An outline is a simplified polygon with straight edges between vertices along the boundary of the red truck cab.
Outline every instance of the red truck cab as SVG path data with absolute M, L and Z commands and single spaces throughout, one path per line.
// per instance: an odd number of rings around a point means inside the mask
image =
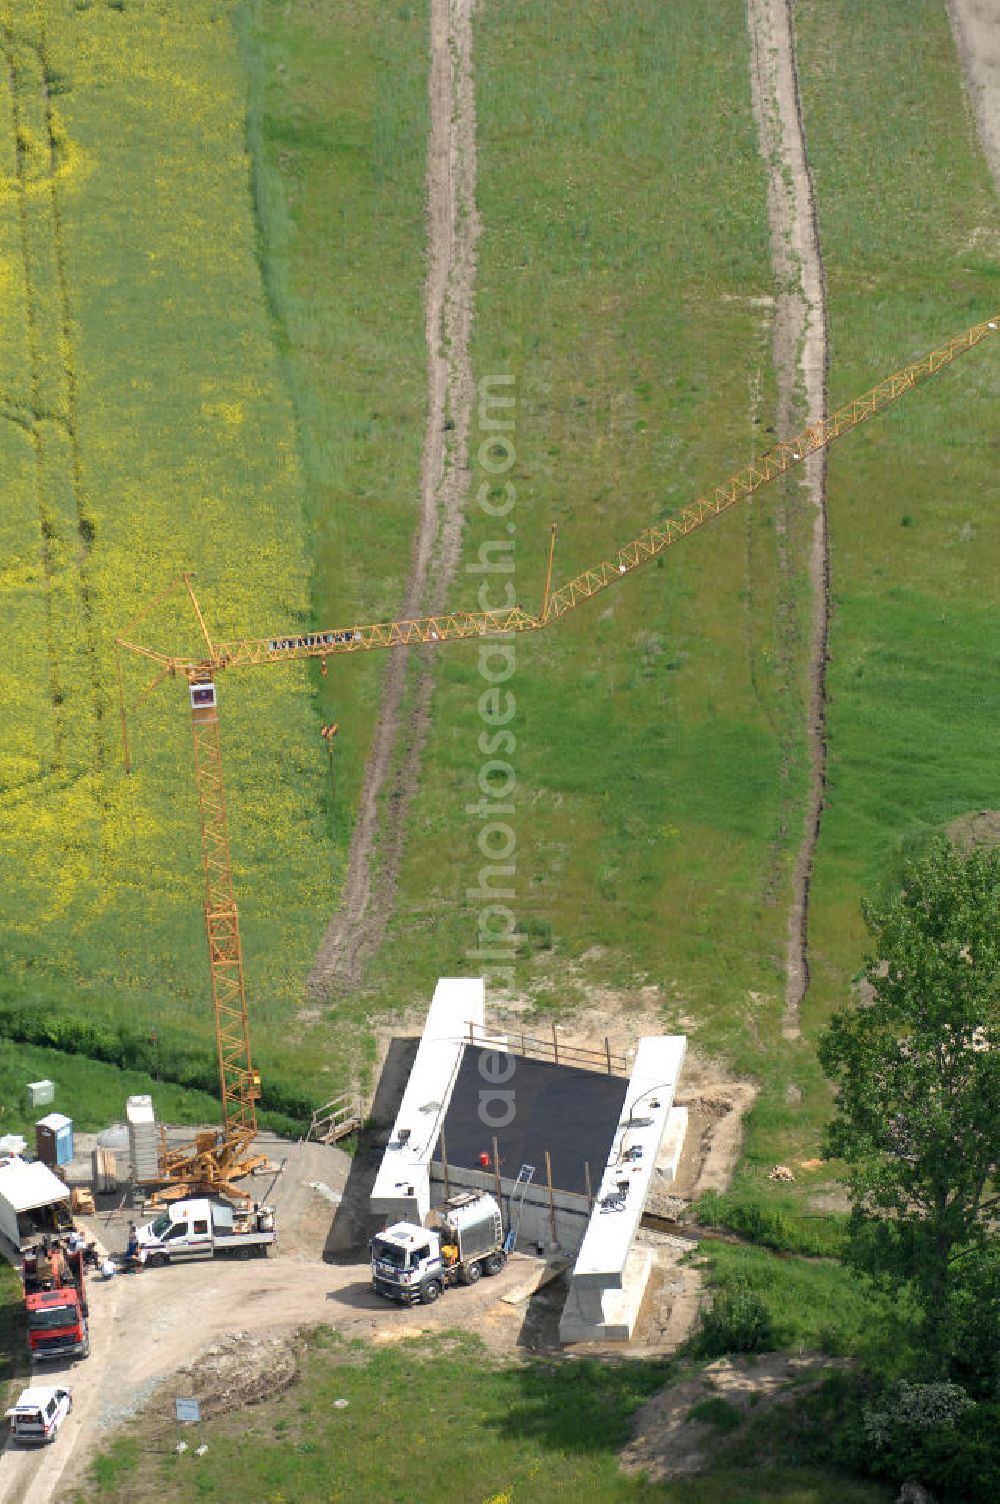
M 25 1255 L 23 1272 L 29 1354 L 33 1360 L 60 1359 L 69 1357 L 86 1358 L 90 1354 L 89 1315 L 84 1281 L 83 1254 L 81 1250 L 76 1252 L 61 1251 L 51 1259 L 37 1252 Z

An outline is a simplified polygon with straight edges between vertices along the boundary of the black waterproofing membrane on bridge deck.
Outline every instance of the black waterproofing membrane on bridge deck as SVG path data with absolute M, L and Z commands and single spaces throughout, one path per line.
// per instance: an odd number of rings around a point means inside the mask
M 622 1077 L 508 1054 L 477 1046 L 466 1047 L 444 1123 L 448 1165 L 456 1168 L 481 1169 L 480 1155 L 489 1154 L 492 1173 L 493 1137 L 498 1141 L 501 1177 L 514 1181 L 523 1163 L 535 1165 L 535 1184 L 546 1185 L 545 1150 L 551 1154 L 553 1186 L 558 1190 L 586 1193 L 585 1163 L 589 1163 L 592 1187 L 597 1192 L 623 1107 L 628 1082 Z M 434 1156 L 441 1160 L 440 1138 Z

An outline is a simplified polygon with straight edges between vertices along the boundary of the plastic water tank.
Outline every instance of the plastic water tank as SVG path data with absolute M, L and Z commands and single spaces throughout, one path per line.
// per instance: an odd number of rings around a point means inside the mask
M 47 1079 L 27 1084 L 27 1096 L 29 1106 L 33 1107 L 41 1105 L 47 1105 L 53 1102 L 55 1089 L 54 1084 L 51 1080 Z

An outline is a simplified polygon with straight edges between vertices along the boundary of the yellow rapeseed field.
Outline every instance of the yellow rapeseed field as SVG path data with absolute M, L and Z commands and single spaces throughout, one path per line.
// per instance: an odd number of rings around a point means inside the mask
M 213 633 L 288 631 L 308 612 L 308 579 L 293 415 L 281 385 L 258 268 L 245 136 L 245 102 L 229 3 L 188 0 L 179 25 L 177 8 L 132 0 L 124 8 L 75 0 L 0 0 L 0 495 L 0 604 L 4 624 L 0 914 L 6 979 L 12 996 L 54 988 L 67 1003 L 141 1026 L 178 1022 L 207 1039 L 210 1031 L 199 844 L 184 684 L 162 684 L 130 718 L 136 772 L 127 780 L 121 762 L 113 640 L 131 618 L 181 570 L 194 569 Z M 324 763 L 303 669 L 248 674 L 220 685 L 231 825 L 260 1048 L 271 1038 L 295 1039 L 287 1021 L 337 883 L 320 813 Z M 141 639 L 184 650 L 196 640 L 191 612 L 170 601 L 137 629 Z M 149 677 L 135 659 L 125 665 L 128 698 L 135 703 Z

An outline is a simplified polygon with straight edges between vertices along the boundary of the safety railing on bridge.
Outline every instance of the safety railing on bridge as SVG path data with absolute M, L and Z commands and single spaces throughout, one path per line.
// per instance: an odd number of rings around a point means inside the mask
M 578 1068 L 624 1076 L 629 1074 L 630 1066 L 626 1055 L 611 1050 L 609 1038 L 605 1037 L 602 1049 L 572 1044 L 560 1040 L 558 1026 L 553 1022 L 550 1035 L 532 1035 L 522 1029 L 508 1027 L 500 1020 L 487 1027 L 471 1021 L 467 1025 L 468 1043 L 485 1047 L 495 1044 L 498 1038 L 503 1038 L 508 1051 L 522 1056 Z

